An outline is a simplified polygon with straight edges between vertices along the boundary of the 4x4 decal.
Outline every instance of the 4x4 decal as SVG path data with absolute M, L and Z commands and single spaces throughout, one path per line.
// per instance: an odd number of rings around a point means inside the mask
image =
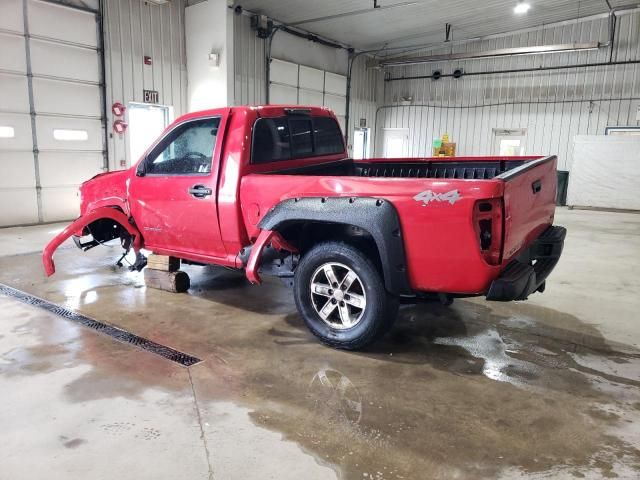
M 413 197 L 414 200 L 423 202 L 423 206 L 427 205 L 433 201 L 436 202 L 448 202 L 452 205 L 456 203 L 461 197 L 457 189 L 448 192 L 442 193 L 437 193 L 430 190 L 426 190 L 420 193 Z

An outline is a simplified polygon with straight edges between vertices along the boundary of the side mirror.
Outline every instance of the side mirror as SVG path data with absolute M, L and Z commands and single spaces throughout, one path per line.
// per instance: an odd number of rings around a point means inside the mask
M 136 176 L 141 177 L 145 176 L 146 172 L 145 166 L 146 160 L 147 159 L 143 159 L 138 165 L 136 169 Z

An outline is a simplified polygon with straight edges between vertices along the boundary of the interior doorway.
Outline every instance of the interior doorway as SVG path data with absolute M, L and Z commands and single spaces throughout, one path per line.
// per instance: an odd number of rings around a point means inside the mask
M 354 130 L 353 151 L 353 159 L 362 159 L 370 157 L 370 128 L 357 128 Z
M 128 115 L 129 163 L 134 164 L 147 149 L 158 137 L 170 123 L 172 120 L 172 108 L 167 106 L 138 103 L 129 103 L 127 111 Z
M 387 158 L 399 158 L 408 156 L 409 136 L 409 128 L 383 128 L 383 155 Z
M 494 142 L 494 150 L 497 155 L 502 156 L 521 156 L 525 154 L 525 149 L 526 129 L 515 129 L 493 128 Z

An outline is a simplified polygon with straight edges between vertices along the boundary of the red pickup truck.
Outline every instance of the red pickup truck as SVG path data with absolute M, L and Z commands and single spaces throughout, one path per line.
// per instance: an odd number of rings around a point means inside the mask
M 553 225 L 556 191 L 556 157 L 377 158 L 362 160 L 349 159 L 336 117 L 327 108 L 292 106 L 244 106 L 191 113 L 176 120 L 131 169 L 97 175 L 80 186 L 81 216 L 50 242 L 42 252 L 46 275 L 54 274 L 53 251 L 71 235 L 82 250 L 118 238 L 127 253 L 132 247 L 136 253 L 135 269 L 143 269 L 146 261 L 140 249 L 180 258 L 185 263 L 221 265 L 244 271 L 251 283 L 260 283 L 260 275 L 276 275 L 293 286 L 296 305 L 307 326 L 324 343 L 343 349 L 360 349 L 385 333 L 394 322 L 399 304 L 434 299 L 447 303 L 456 297 L 485 295 L 488 300 L 523 300 L 536 291 L 544 291 L 545 281 L 561 255 L 566 229 Z

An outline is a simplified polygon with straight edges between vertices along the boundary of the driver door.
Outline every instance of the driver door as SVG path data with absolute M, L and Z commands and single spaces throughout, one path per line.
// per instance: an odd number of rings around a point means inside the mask
M 217 207 L 217 181 L 227 113 L 185 121 L 175 126 L 155 145 L 141 162 L 131 180 L 129 191 L 131 213 L 144 237 L 145 247 L 158 253 L 189 257 L 202 260 L 226 257 L 226 252 L 220 236 Z

